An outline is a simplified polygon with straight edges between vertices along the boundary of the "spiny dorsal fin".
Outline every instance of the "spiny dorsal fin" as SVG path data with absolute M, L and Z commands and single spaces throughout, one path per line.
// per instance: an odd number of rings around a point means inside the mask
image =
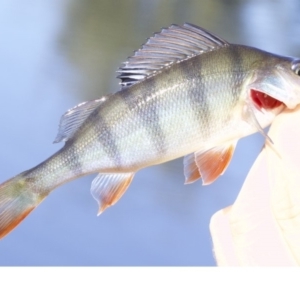
M 135 51 L 134 55 L 128 58 L 126 62 L 116 72 L 121 74 L 116 77 L 121 79 L 121 86 L 126 87 L 130 86 L 154 74 L 159 70 L 176 62 L 182 61 L 205 52 L 211 51 L 229 45 L 226 41 L 195 25 L 184 23 L 184 26 L 172 25 L 168 28 L 164 28 L 160 33 L 156 33 L 146 41 L 139 50 Z
M 62 141 L 66 141 L 72 137 L 76 131 L 83 123 L 95 108 L 96 108 L 107 99 L 107 97 L 103 97 L 96 100 L 84 102 L 79 104 L 71 109 L 70 109 L 62 116 L 60 121 L 58 133 L 53 143 L 57 143 Z

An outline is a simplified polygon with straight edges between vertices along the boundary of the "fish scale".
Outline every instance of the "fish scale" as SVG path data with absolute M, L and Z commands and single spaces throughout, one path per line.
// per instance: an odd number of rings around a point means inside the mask
M 203 184 L 210 184 L 224 173 L 232 158 L 238 139 L 258 131 L 270 140 L 263 130 L 286 107 L 293 109 L 300 101 L 300 59 L 280 56 L 242 45 L 233 45 L 195 25 L 186 23 L 182 26 L 172 25 L 155 34 L 118 69 L 118 76 L 121 80 L 121 90 L 96 100 L 84 102 L 69 110 L 62 116 L 55 142 L 65 141 L 65 145 L 55 154 L 37 166 L 16 176 L 0 185 L 0 237 L 5 236 L 23 220 L 52 190 L 69 181 L 91 173 L 99 173 L 92 183 L 91 192 L 99 205 L 98 215 L 119 200 L 128 188 L 136 172 L 143 168 L 168 161 L 183 156 L 185 183 L 191 183 L 201 179 Z

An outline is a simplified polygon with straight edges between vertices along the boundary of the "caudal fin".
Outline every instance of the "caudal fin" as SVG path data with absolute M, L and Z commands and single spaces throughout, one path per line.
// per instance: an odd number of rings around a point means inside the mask
M 6 235 L 12 230 L 49 194 L 47 193 L 42 193 L 42 194 L 35 192 L 33 188 L 32 179 L 21 173 L 21 174 L 7 181 L 0 185 L 0 238 L 2 238 Z

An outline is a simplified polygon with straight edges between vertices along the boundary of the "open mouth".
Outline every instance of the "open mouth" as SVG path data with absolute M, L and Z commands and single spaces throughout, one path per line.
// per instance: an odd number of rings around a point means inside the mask
M 251 97 L 256 107 L 260 110 L 263 108 L 266 109 L 272 109 L 278 107 L 283 104 L 282 102 L 262 92 L 255 90 L 251 89 L 250 94 Z

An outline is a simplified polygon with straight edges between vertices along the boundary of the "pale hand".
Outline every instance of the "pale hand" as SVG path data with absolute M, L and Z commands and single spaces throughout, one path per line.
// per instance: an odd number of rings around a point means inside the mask
M 286 110 L 275 119 L 268 134 L 275 144 L 267 143 L 252 167 L 234 204 L 214 214 L 211 220 L 210 227 L 214 248 L 214 252 L 218 266 L 300 266 L 300 107 L 292 111 Z

